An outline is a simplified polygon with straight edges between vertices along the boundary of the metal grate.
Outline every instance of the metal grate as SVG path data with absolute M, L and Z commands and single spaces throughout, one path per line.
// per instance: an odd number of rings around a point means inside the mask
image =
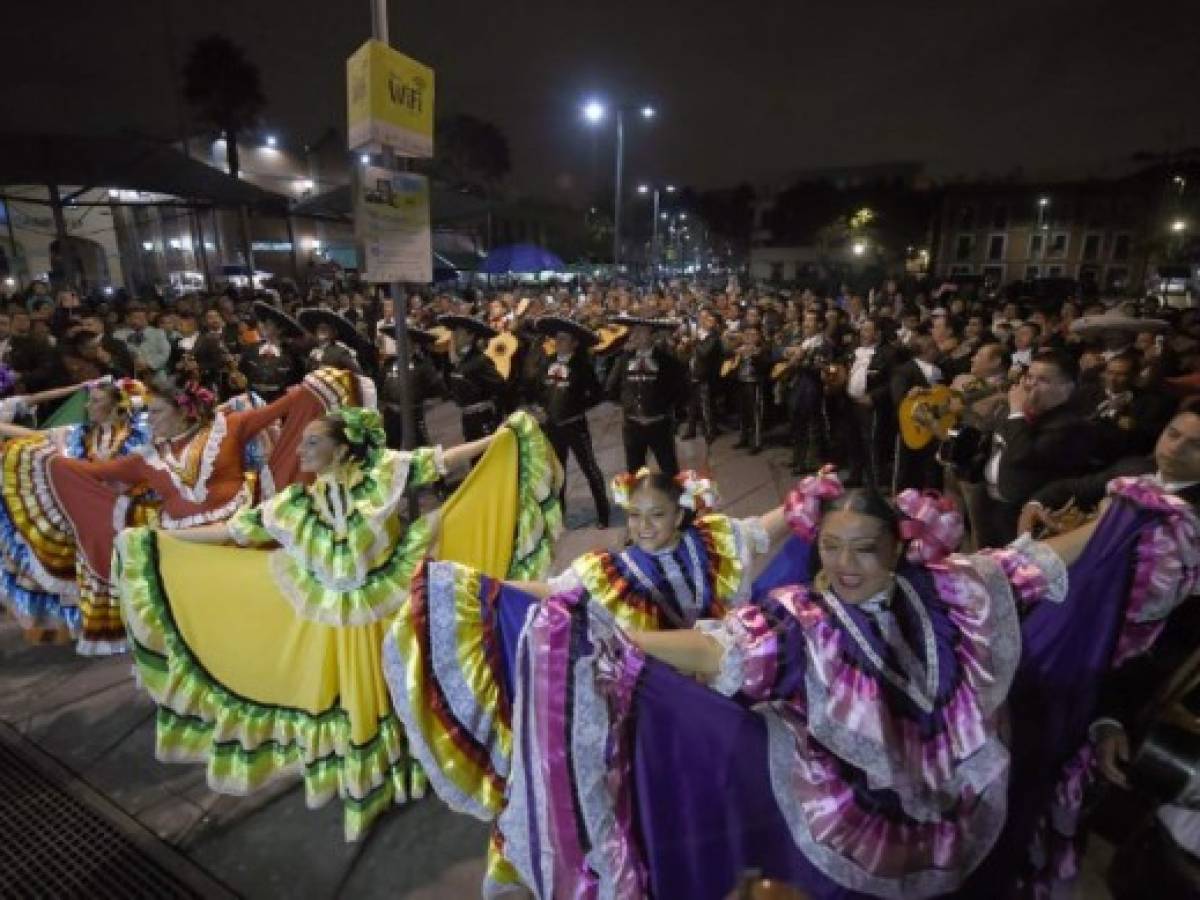
M 0 725 L 0 898 L 74 898 L 128 900 L 182 898 L 235 898 L 234 893 L 148 831 L 8 727 Z

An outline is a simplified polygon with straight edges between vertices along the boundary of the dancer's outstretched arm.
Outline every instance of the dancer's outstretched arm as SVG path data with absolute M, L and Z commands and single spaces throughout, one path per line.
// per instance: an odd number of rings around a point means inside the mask
M 697 675 L 709 681 L 720 671 L 724 649 L 717 641 L 698 630 L 681 629 L 670 631 L 630 631 L 628 637 L 644 652 L 659 659 L 685 674 Z
M 171 537 L 188 542 L 219 545 L 234 543 L 226 524 L 222 522 L 192 528 L 176 530 L 167 532 Z
M 16 438 L 30 436 L 39 433 L 35 430 L 20 426 L 7 423 L 0 423 L 0 437 L 5 438 Z
M 63 387 L 51 389 L 27 395 L 24 397 L 24 401 L 27 406 L 33 406 L 41 403 L 48 402 L 72 395 L 77 391 L 88 386 L 88 382 L 81 382 Z
M 482 454 L 496 437 L 496 433 L 477 440 L 463 443 L 455 446 L 443 452 L 443 459 L 447 469 L 453 468 L 459 464 L 463 464 Z

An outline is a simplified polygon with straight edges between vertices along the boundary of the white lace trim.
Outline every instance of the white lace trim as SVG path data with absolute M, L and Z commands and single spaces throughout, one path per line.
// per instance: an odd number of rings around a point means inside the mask
M 896 877 L 875 875 L 817 839 L 811 831 L 804 806 L 792 784 L 794 778 L 799 777 L 797 756 L 802 754 L 794 728 L 785 717 L 787 713 L 766 703 L 755 709 L 766 720 L 768 736 L 768 758 L 772 792 L 796 845 L 810 862 L 828 877 L 846 888 L 893 900 L 915 900 L 949 893 L 957 889 L 986 856 L 998 838 L 1006 817 L 1008 780 L 1006 774 L 986 784 L 976 810 L 967 824 L 963 838 L 965 853 L 954 868 L 913 871 Z
M 208 485 L 218 455 L 227 432 L 226 416 L 218 411 L 214 417 L 203 451 L 196 481 L 193 486 L 187 486 L 180 479 L 178 473 L 163 460 L 156 445 L 150 444 L 137 448 L 134 452 L 139 453 L 151 467 L 166 472 L 178 493 L 187 501 L 194 504 L 201 504 L 207 499 Z
M 722 654 L 717 674 L 707 683 L 711 689 L 725 696 L 732 696 L 740 690 L 744 682 L 745 656 L 744 642 L 747 636 L 744 626 L 733 616 L 724 619 L 714 620 L 709 619 L 697 621 L 693 627 L 697 631 L 715 641 L 721 646 Z
M 1007 546 L 1009 549 L 1019 553 L 1042 572 L 1047 584 L 1042 600 L 1057 603 L 1062 602 L 1066 597 L 1069 586 L 1069 577 L 1067 568 L 1061 557 L 1044 542 L 1036 541 L 1028 534 L 1023 534 Z
M 164 530 L 179 530 L 226 520 L 235 513 L 242 506 L 251 500 L 248 490 L 244 484 L 231 499 L 219 507 L 177 519 L 164 512 L 160 513 L 160 524 Z

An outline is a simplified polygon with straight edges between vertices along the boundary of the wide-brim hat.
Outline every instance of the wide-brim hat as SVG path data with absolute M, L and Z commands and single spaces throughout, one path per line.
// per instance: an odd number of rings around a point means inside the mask
M 534 329 L 538 332 L 552 337 L 563 332 L 571 334 L 584 346 L 591 347 L 599 342 L 599 336 L 593 331 L 582 324 L 565 317 L 552 315 L 539 317 L 534 323 Z
M 332 310 L 318 307 L 311 307 L 299 310 L 298 317 L 300 324 L 309 331 L 315 334 L 318 325 L 325 324 L 332 328 L 338 340 L 347 345 L 356 349 L 369 345 L 351 322 Z
M 1167 322 L 1159 319 L 1133 317 L 1119 311 L 1112 311 L 1099 315 L 1083 316 L 1073 321 L 1070 326 L 1070 333 L 1095 336 L 1108 332 L 1122 332 L 1132 334 L 1149 332 L 1157 334 L 1166 332 L 1171 328 Z
M 611 316 L 608 321 L 612 324 L 630 327 L 648 327 L 655 330 L 674 330 L 682 324 L 677 320 L 672 319 L 656 318 L 628 315 Z
M 469 316 L 454 314 L 446 314 L 438 317 L 437 323 L 452 330 L 461 329 L 469 331 L 478 337 L 492 338 L 497 336 L 499 332 L 483 321 Z
M 438 341 L 439 336 L 427 330 L 410 326 L 407 326 L 407 333 L 412 343 L 427 347 L 434 345 Z
M 287 336 L 298 337 L 304 336 L 307 332 L 302 324 L 286 312 L 265 301 L 258 300 L 253 302 L 253 313 L 256 321 L 270 321 L 275 323 Z

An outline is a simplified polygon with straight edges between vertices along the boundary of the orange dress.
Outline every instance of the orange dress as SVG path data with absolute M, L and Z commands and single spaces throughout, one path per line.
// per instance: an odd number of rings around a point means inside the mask
M 161 499 L 160 526 L 171 531 L 225 520 L 255 499 L 244 476 L 244 448 L 261 431 L 279 420 L 280 432 L 262 477 L 279 489 L 300 479 L 297 451 L 305 425 L 340 405 L 374 404 L 370 383 L 348 372 L 321 368 L 270 405 L 231 413 L 217 412 L 211 422 L 173 440 L 155 443 L 134 454 L 105 462 L 89 462 L 58 457 L 49 462 L 49 480 L 52 492 L 77 539 L 76 566 L 82 627 L 77 650 L 84 655 L 101 655 L 125 651 L 125 633 L 109 571 L 115 537 L 128 522 L 129 488 L 145 484 Z

